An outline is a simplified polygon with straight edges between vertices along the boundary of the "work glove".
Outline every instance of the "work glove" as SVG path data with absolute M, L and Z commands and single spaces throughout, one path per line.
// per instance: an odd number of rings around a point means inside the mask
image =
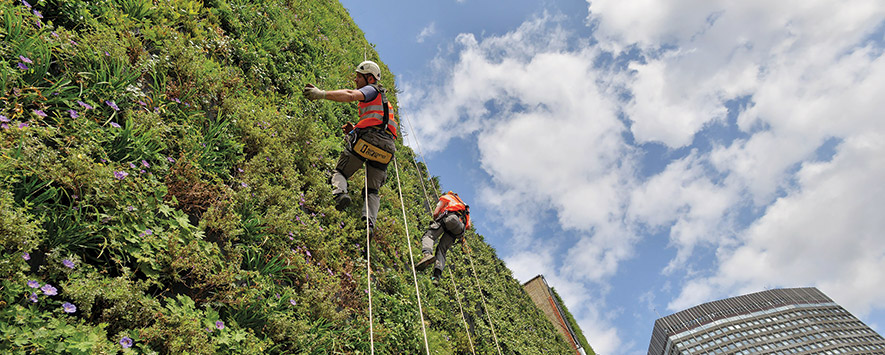
M 342 126 L 342 129 L 345 135 L 353 131 L 354 127 L 352 123 L 351 122 L 347 122 L 346 124 Z
M 311 84 L 307 84 L 303 90 L 303 95 L 310 100 L 325 99 L 326 92 L 315 87 Z

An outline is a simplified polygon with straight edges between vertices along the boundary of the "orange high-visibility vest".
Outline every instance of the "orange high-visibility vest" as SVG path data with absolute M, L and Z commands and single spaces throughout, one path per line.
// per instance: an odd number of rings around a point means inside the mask
M 448 193 L 441 196 L 439 200 L 445 203 L 444 210 L 449 211 L 456 212 L 463 211 L 467 210 L 467 205 L 455 194 Z M 469 216 L 469 212 L 461 214 L 465 217 L 465 228 L 469 228 L 470 222 Z
M 364 102 L 360 101 L 358 104 L 360 120 L 354 128 L 363 128 L 377 126 L 383 124 L 384 111 L 382 94 L 379 89 L 379 92 L 375 99 L 369 102 Z M 387 101 L 388 111 L 388 125 L 387 129 L 396 137 L 397 133 L 397 123 L 394 117 L 392 105 Z

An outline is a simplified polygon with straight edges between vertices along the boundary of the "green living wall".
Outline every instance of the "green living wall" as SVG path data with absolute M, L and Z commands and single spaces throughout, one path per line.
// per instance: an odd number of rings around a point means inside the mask
M 309 82 L 326 89 L 351 87 L 352 68 L 366 56 L 388 70 L 341 5 L 335 1 L 211 0 L 0 0 L 0 353 L 60 353 L 246 353 L 356 354 L 370 352 L 365 230 L 357 205 L 340 212 L 332 208 L 328 177 L 342 148 L 341 124 L 356 119 L 356 105 L 306 101 L 299 92 Z M 498 353 L 489 318 L 504 354 L 564 354 L 571 353 L 482 236 L 468 232 L 469 257 L 459 249 L 450 251 L 453 275 L 434 288 L 426 273 L 418 276 L 431 353 L 470 353 L 470 337 L 478 354 Z M 397 158 L 411 245 L 407 243 L 394 166 L 384 187 L 376 237 L 371 242 L 374 350 L 384 354 L 424 354 L 424 345 L 408 249 L 418 255 L 421 230 L 429 223 L 422 182 L 436 195 L 441 190 L 409 149 L 398 142 Z M 354 198 L 361 202 L 362 171 L 350 179 Z M 391 74 L 382 81 L 396 104 L 396 87 Z M 468 267 L 472 258 L 480 285 Z

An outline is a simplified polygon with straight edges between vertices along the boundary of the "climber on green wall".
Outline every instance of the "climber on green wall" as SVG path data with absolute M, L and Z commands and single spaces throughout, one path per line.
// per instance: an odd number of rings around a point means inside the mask
M 359 115 L 360 120 L 355 126 L 349 122 L 342 127 L 346 135 L 347 147 L 341 154 L 332 175 L 333 195 L 337 209 L 342 210 L 352 202 L 347 190 L 347 180 L 366 163 L 367 186 L 364 192 L 367 200 L 368 209 L 363 205 L 362 218 L 368 218 L 370 234 L 373 233 L 380 204 L 379 190 L 386 180 L 387 166 L 396 150 L 394 142 L 397 134 L 397 123 L 394 116 L 392 105 L 388 102 L 385 89 L 380 85 L 381 73 L 380 67 L 372 61 L 364 61 L 356 67 L 354 78 L 357 90 L 343 89 L 327 91 L 321 90 L 310 84 L 306 85 L 302 94 L 311 100 L 324 99 L 339 102 L 347 102 L 358 101 Z
M 445 266 L 445 260 L 448 249 L 458 240 L 465 244 L 464 235 L 466 229 L 470 227 L 469 206 L 464 203 L 457 194 L 450 191 L 440 197 L 433 214 L 433 220 L 424 235 L 422 241 L 422 251 L 424 256 L 415 267 L 417 271 L 422 271 L 435 262 L 432 280 L 437 283 Z M 431 254 L 435 240 L 439 240 L 435 254 Z

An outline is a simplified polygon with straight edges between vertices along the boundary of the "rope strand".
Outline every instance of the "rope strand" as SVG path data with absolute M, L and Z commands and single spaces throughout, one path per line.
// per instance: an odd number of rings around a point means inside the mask
M 468 253 L 467 256 L 470 261 L 471 267 L 477 286 L 480 290 L 480 294 L 483 307 L 486 311 L 486 315 L 490 326 L 495 344 L 498 351 L 499 355 L 503 355 L 495 332 L 494 324 L 491 321 L 489 308 L 487 307 L 484 296 L 482 292 L 482 288 L 480 283 L 474 266 L 473 260 Z
M 370 246 L 370 231 L 369 227 L 370 223 L 369 217 L 368 198 L 368 185 L 367 178 L 368 172 L 366 169 L 364 178 L 365 188 L 365 193 L 366 223 L 366 239 L 367 237 L 366 246 L 367 270 L 367 281 L 369 301 L 369 316 L 370 338 L 370 344 L 371 354 L 374 354 L 373 318 L 372 313 L 372 303 L 371 280 Z
M 426 331 L 424 321 L 422 304 L 417 279 L 413 254 L 407 221 L 406 210 L 405 210 L 401 184 L 399 174 L 398 164 L 395 156 L 393 160 L 394 161 L 398 187 L 402 210 L 403 214 L 404 228 L 406 232 L 407 240 L 407 248 L 409 252 L 411 267 L 418 303 L 420 319 L 421 319 L 421 326 L 423 334 L 426 354 L 430 354 Z
M 470 333 L 469 327 L 466 321 L 466 318 L 464 314 L 463 307 L 460 301 L 460 296 L 458 292 L 456 284 L 454 282 L 454 277 L 450 267 L 449 272 L 451 281 L 456 295 L 456 300 L 458 304 L 462 319 L 464 323 L 472 355 L 476 355 L 474 347 Z

